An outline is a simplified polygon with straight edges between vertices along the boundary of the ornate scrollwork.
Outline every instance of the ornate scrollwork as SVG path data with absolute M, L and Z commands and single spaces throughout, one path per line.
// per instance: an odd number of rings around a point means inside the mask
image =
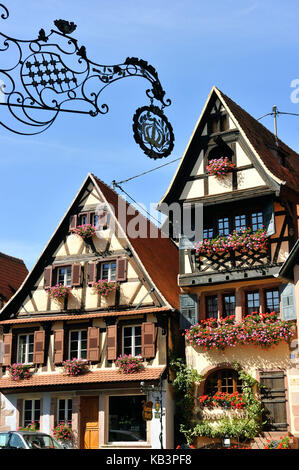
M 75 31 L 76 27 L 74 23 L 59 19 L 54 22 L 58 30 L 52 30 L 47 35 L 44 29 L 40 29 L 37 39 L 29 40 L 21 40 L 0 34 L 0 55 L 1 59 L 0 78 L 0 94 L 1 116 L 0 125 L 13 132 L 24 135 L 31 135 L 43 132 L 53 124 L 60 112 L 67 112 L 85 114 L 95 117 L 99 114 L 106 114 L 109 109 L 107 104 L 101 102 L 101 94 L 107 86 L 123 78 L 130 77 L 142 77 L 149 81 L 152 87 L 145 91 L 151 102 L 147 118 L 150 122 L 152 113 L 157 115 L 153 122 L 157 128 L 157 135 L 168 128 L 164 138 L 168 139 L 173 135 L 171 127 L 163 113 L 160 109 L 152 105 L 155 100 L 161 103 L 162 109 L 172 103 L 169 99 L 165 99 L 165 93 L 160 82 L 155 68 L 143 60 L 133 57 L 128 57 L 124 63 L 115 65 L 102 65 L 92 61 L 87 56 L 85 46 L 79 46 L 76 39 L 69 35 Z M 167 155 L 158 151 L 159 148 L 172 149 L 171 145 L 151 142 L 151 157 L 156 158 Z M 138 130 L 134 133 L 136 140 L 144 149 L 150 140 L 148 128 L 143 122 L 141 126 L 147 134 L 141 138 Z M 0 3 L 0 8 L 4 10 L 1 16 L 4 20 L 9 14 L 7 8 Z M 149 154 L 148 149 L 144 152 Z

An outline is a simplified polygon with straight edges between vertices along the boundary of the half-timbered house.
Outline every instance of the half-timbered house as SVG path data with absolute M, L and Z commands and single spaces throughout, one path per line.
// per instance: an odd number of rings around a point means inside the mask
M 202 238 L 195 245 L 193 239 L 183 234 L 178 235 L 180 265 L 178 283 L 181 289 L 180 304 L 182 331 L 198 324 L 200 328 L 208 325 L 203 322 L 215 320 L 219 322 L 231 317 L 241 325 L 245 317 L 256 312 L 263 314 L 274 311 L 281 320 L 296 320 L 294 287 L 292 283 L 278 277 L 278 272 L 298 238 L 299 192 L 299 155 L 291 149 L 221 91 L 214 86 L 209 96 L 171 183 L 159 204 L 161 212 L 172 203 L 203 205 L 203 225 L 194 229 L 201 231 Z M 241 389 L 234 367 L 235 361 L 269 390 L 261 396 L 267 416 L 267 424 L 265 428 L 269 435 L 277 436 L 290 432 L 298 436 L 292 415 L 293 406 L 298 407 L 297 402 L 292 402 L 292 372 L 295 367 L 290 358 L 290 348 L 287 342 L 281 341 L 271 348 L 243 344 L 225 348 L 205 347 L 186 340 L 186 353 L 187 363 L 196 369 L 204 378 L 197 391 L 199 396 L 213 394 L 217 392 L 231 393 Z M 204 437 L 198 437 L 197 446 L 202 447 L 209 444 L 210 440 Z M 255 236 L 259 243 L 251 244 Z M 172 222 L 171 214 L 167 214 Z
M 160 230 L 139 213 L 107 185 L 93 175 L 89 174 L 50 240 L 22 286 L 2 310 L 0 322 L 5 351 L 1 367 L 0 389 L 4 418 L 0 431 L 29 426 L 32 421 L 39 423 L 39 429 L 50 434 L 56 424 L 63 422 L 71 422 L 77 446 L 81 448 L 171 448 L 173 444 L 173 401 L 171 388 L 167 380 L 169 353 L 178 330 L 177 322 L 179 293 L 177 284 L 178 252 L 176 245 L 161 234 Z M 133 373 L 125 373 L 114 364 L 119 356 L 142 357 L 141 369 Z M 81 374 L 66 374 L 63 362 L 81 358 L 88 366 L 88 371 Z M 12 380 L 10 366 L 16 363 L 29 366 L 30 378 Z M 95 235 L 85 238 L 75 233 L 77 227 L 96 226 Z M 63 298 L 54 297 L 52 288 L 58 285 L 67 293 Z M 114 287 L 110 292 L 95 289 L 104 280 Z

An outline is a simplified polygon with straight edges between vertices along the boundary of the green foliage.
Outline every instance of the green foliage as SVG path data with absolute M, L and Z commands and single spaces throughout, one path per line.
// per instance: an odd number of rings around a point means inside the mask
M 239 417 L 224 417 L 218 420 L 216 424 L 212 425 L 207 421 L 202 421 L 190 428 L 187 423 L 181 425 L 180 431 L 184 434 L 189 445 L 197 436 L 203 436 L 211 438 L 223 438 L 224 436 L 228 436 L 232 438 L 241 438 L 252 439 L 259 434 L 264 423 L 262 421 L 262 412 L 263 410 L 261 402 L 257 397 L 256 394 L 259 388 L 259 382 L 244 371 L 239 368 L 238 364 L 234 364 L 235 368 L 238 372 L 239 376 L 242 381 L 242 391 L 243 395 L 245 416 Z

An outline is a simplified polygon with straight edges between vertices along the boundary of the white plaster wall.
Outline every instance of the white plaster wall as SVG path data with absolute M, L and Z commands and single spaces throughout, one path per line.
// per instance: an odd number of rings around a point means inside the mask
M 4 426 L 7 430 L 8 427 L 11 430 L 16 430 L 17 427 L 16 418 L 17 395 L 11 395 L 8 397 L 2 394 L 1 395 L 1 408 L 2 406 L 1 413 L 3 415 L 5 415 L 4 422 Z M 1 427 L 0 430 L 1 432 Z
M 161 427 L 160 418 L 155 418 L 155 404 L 158 397 L 160 397 L 160 393 L 154 392 L 150 394 L 150 399 L 153 403 L 153 417 L 150 423 L 150 437 L 151 447 L 154 449 L 161 449 L 160 436 L 161 431 Z M 163 381 L 163 388 L 164 392 L 162 394 L 162 405 L 161 409 L 163 412 L 162 420 L 163 436 L 163 448 L 166 449 L 166 442 L 167 438 L 166 433 L 167 429 L 166 424 L 166 395 L 165 391 L 166 391 L 168 385 L 166 381 Z
M 50 393 L 43 393 L 41 399 L 42 397 L 42 411 L 41 416 L 42 414 L 41 422 L 42 420 L 41 427 L 41 431 L 50 434 L 50 418 L 51 398 Z

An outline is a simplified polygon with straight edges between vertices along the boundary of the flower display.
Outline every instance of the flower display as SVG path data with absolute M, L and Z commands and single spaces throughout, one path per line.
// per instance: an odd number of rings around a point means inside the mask
M 97 293 L 105 297 L 107 297 L 111 292 L 115 291 L 117 284 L 115 281 L 101 280 L 94 282 L 91 284 L 96 293 Z
M 85 225 L 80 225 L 75 228 L 71 229 L 71 232 L 79 236 L 84 239 L 91 238 L 95 233 L 96 229 L 94 225 L 88 224 L 83 224 Z
M 278 439 L 280 440 L 267 440 L 267 444 L 265 445 L 264 449 L 289 449 L 291 446 L 291 439 L 287 434 L 286 436 L 282 436 Z
M 243 409 L 245 404 L 243 400 L 243 394 L 238 392 L 228 393 L 218 392 L 212 396 L 210 395 L 202 395 L 198 397 L 199 402 L 201 406 L 216 407 L 221 407 L 226 406 L 232 409 Z
M 115 366 L 119 368 L 119 372 L 126 373 L 128 374 L 137 372 L 143 368 L 142 360 L 143 362 L 143 360 L 141 356 L 134 356 L 123 354 L 125 355 L 120 355 L 115 362 Z
M 49 293 L 50 298 L 53 300 L 59 301 L 63 301 L 69 294 L 72 288 L 70 286 L 66 286 L 60 283 L 55 286 L 51 287 L 47 289 Z
M 67 422 L 62 422 L 55 426 L 52 430 L 53 435 L 57 440 L 65 442 L 69 442 L 72 441 L 73 437 L 73 433 L 71 425 L 71 423 Z
M 221 157 L 219 158 L 210 160 L 208 165 L 206 167 L 207 172 L 209 176 L 214 176 L 219 179 L 222 179 L 226 177 L 228 173 L 232 171 L 232 169 L 236 167 L 236 165 L 230 161 L 231 160 L 227 157 Z
M 235 230 L 227 236 L 218 236 L 212 239 L 205 239 L 202 241 L 195 244 L 194 248 L 199 255 L 209 256 L 215 253 L 218 254 L 228 253 L 232 251 L 237 251 L 243 253 L 247 253 L 250 251 L 261 251 L 266 249 L 268 242 L 267 233 L 264 228 L 258 229 L 257 231 L 253 232 L 251 228 L 242 228 L 238 230 Z
M 76 376 L 80 374 L 84 373 L 88 371 L 88 366 L 87 362 L 81 359 L 73 358 L 74 359 L 64 361 L 62 364 L 64 369 L 64 371 L 67 375 L 72 376 Z
M 31 423 L 23 427 L 20 427 L 16 430 L 21 431 L 30 431 L 35 432 L 39 430 L 40 428 L 40 422 L 38 421 L 34 421 L 34 419 Z
M 274 345 L 278 345 L 282 341 L 288 342 L 295 336 L 295 322 L 280 320 L 274 311 L 268 314 L 254 313 L 245 317 L 241 323 L 226 323 L 222 321 L 218 322 L 213 319 L 213 321 L 203 321 L 192 326 L 183 333 L 188 343 L 201 348 L 205 351 L 208 350 L 223 350 L 228 347 L 235 347 L 239 345 L 253 345 L 264 348 L 268 348 Z
M 8 366 L 8 369 L 12 380 L 17 381 L 29 378 L 31 377 L 31 373 L 29 370 L 31 366 L 20 363 L 15 363 L 10 366 Z

